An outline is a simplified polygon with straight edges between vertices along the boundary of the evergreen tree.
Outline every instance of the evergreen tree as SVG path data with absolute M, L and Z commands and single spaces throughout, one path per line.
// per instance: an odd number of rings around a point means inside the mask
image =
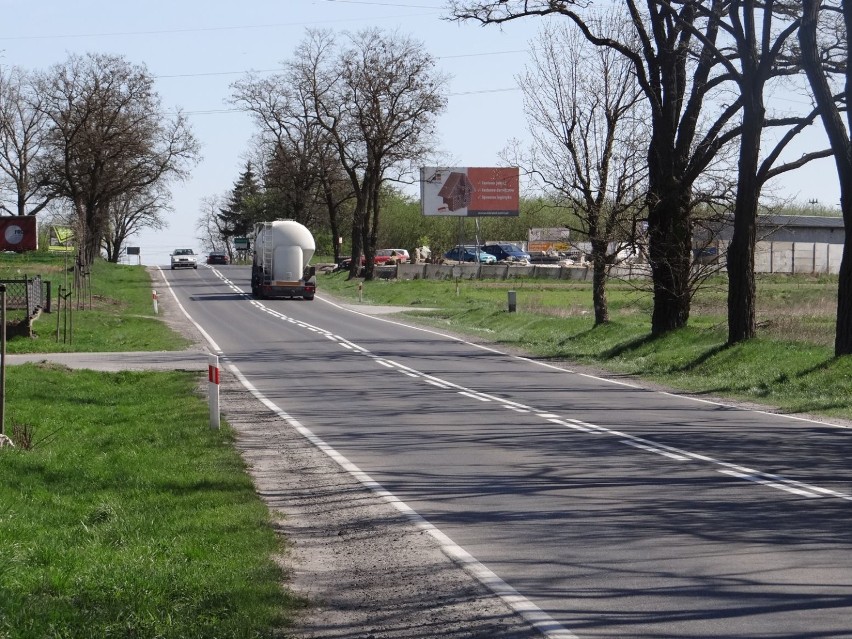
M 245 170 L 238 179 L 228 198 L 225 208 L 220 208 L 219 218 L 222 235 L 226 238 L 247 236 L 256 222 L 262 219 L 263 200 L 260 187 L 250 162 L 248 162 Z

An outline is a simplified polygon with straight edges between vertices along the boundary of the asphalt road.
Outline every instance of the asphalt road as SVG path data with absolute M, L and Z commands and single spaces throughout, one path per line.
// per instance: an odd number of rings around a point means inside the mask
M 369 312 L 324 299 L 255 301 L 248 298 L 248 268 L 233 266 L 164 273 L 182 306 L 244 379 L 366 484 L 379 491 L 433 535 L 444 550 L 552 637 L 723 638 L 852 638 L 852 432 L 846 428 L 678 396 L 529 359 L 420 328 L 373 308 Z

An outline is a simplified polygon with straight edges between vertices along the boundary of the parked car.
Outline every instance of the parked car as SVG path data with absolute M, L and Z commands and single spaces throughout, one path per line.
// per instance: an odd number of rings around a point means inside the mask
M 443 254 L 444 258 L 451 261 L 470 262 L 478 262 L 487 264 L 496 262 L 496 258 L 492 255 L 481 250 L 477 251 L 476 246 L 457 246 Z
M 481 250 L 494 256 L 499 261 L 523 261 L 530 262 L 531 255 L 516 245 L 511 243 L 495 243 L 482 246 Z
M 206 261 L 207 264 L 216 264 L 227 265 L 229 262 L 229 258 L 227 254 L 228 253 L 216 251 L 209 253 Z
M 378 249 L 374 257 L 374 265 L 383 265 L 387 263 L 392 259 L 397 263 L 407 263 L 410 259 L 409 252 L 405 249 Z M 337 270 L 348 270 L 352 259 L 348 256 L 340 259 L 337 266 Z M 361 264 L 363 267 L 366 263 L 366 259 L 362 254 L 361 259 Z
M 393 259 L 397 263 L 407 263 L 410 259 L 408 251 L 405 249 L 378 249 L 374 257 L 374 264 L 384 264 Z
M 192 249 L 176 249 L 170 256 L 172 270 L 179 268 L 193 268 L 197 269 L 197 257 Z

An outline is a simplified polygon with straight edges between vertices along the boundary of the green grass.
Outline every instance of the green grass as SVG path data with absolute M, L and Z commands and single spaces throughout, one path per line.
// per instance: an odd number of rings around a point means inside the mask
M 10 335 L 7 345 L 8 353 L 63 352 L 108 352 L 144 350 L 180 350 L 188 345 L 187 340 L 173 332 L 154 315 L 151 280 L 144 267 L 112 264 L 98 262 L 93 265 L 91 275 L 91 295 L 79 300 L 75 297 L 69 298 L 70 303 L 63 312 L 58 312 L 57 301 L 60 285 L 67 290 L 73 283 L 73 273 L 67 271 L 64 257 L 40 253 L 0 254 L 0 279 L 17 279 L 26 276 L 41 275 L 43 280 L 51 282 L 53 313 L 43 313 L 33 324 L 33 337 Z M 10 310 L 11 318 L 20 319 L 24 313 Z
M 57 367 L 25 365 L 12 368 L 7 377 L 6 431 L 29 425 L 35 435 L 33 449 L 0 449 L 0 638 L 116 637 L 161 638 L 211 637 L 234 638 L 271 637 L 286 622 L 285 613 L 296 605 L 278 586 L 282 575 L 270 556 L 281 549 L 271 526 L 267 509 L 257 496 L 227 429 L 210 430 L 205 405 L 194 392 L 198 377 L 185 373 L 163 373 L 70 371 Z
M 611 323 L 594 328 L 590 283 L 553 280 L 484 281 L 382 280 L 363 282 L 363 303 L 402 306 L 422 323 L 524 350 L 540 358 L 564 360 L 643 378 L 681 390 L 761 403 L 792 413 L 809 413 L 852 420 L 852 357 L 833 357 L 834 320 L 837 278 L 829 276 L 771 276 L 758 279 L 758 339 L 727 348 L 726 291 L 724 279 L 712 280 L 695 298 L 688 327 L 657 338 L 650 337 L 651 294 L 632 283 L 610 281 L 608 293 Z M 321 276 L 318 289 L 352 300 L 358 300 L 358 280 L 348 281 L 344 272 Z M 516 291 L 517 313 L 507 312 L 507 291 Z

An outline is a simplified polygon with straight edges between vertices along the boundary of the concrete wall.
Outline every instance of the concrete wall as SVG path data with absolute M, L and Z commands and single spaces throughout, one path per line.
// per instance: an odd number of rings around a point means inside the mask
M 377 278 L 386 279 L 498 279 L 529 278 L 592 281 L 592 270 L 586 265 L 573 265 L 569 266 L 545 265 L 473 264 L 414 264 L 376 267 Z M 843 245 L 809 242 L 771 242 L 765 241 L 756 243 L 755 258 L 755 272 L 760 273 L 818 274 L 838 274 L 842 257 Z M 650 270 L 647 264 L 636 263 L 614 267 L 609 271 L 612 278 L 631 279 L 650 277 Z M 716 244 L 723 271 L 728 242 L 721 241 Z
M 756 246 L 755 259 L 755 272 L 760 273 L 819 274 L 838 274 L 842 257 L 843 245 L 835 244 L 807 242 L 758 242 Z
M 592 281 L 592 269 L 583 265 L 560 266 L 556 265 L 530 265 L 526 266 L 503 264 L 401 264 L 397 266 L 384 267 L 376 267 L 377 278 L 394 278 L 410 280 L 417 279 L 496 279 L 503 280 L 519 278 L 536 278 L 540 279 Z M 639 264 L 626 267 L 612 267 L 610 276 L 629 279 L 649 276 L 648 266 Z

